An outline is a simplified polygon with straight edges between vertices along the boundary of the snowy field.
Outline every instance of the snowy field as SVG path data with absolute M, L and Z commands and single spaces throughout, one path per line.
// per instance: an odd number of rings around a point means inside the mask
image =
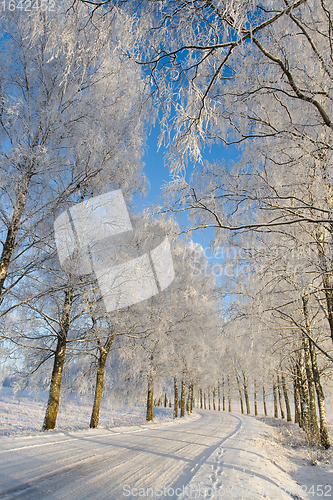
M 110 500 L 122 498 L 220 498 L 244 500 L 249 499 L 288 499 L 333 498 L 333 468 L 332 451 L 321 451 L 307 444 L 301 431 L 293 424 L 272 418 L 256 418 L 220 412 L 196 410 L 193 416 L 174 421 L 172 408 L 155 408 L 155 423 L 145 424 L 145 407 L 112 410 L 104 403 L 101 413 L 101 422 L 98 429 L 88 429 L 92 401 L 82 398 L 67 398 L 62 402 L 56 430 L 40 434 L 48 394 L 13 394 L 9 388 L 3 388 L 0 394 L 0 409 L 1 427 L 0 448 L 1 474 L 0 497 L 8 500 L 13 499 L 36 500 L 46 498 L 63 500 L 92 498 Z
M 40 432 L 42 427 L 48 397 L 48 393 L 36 393 L 25 391 L 13 393 L 11 388 L 3 387 L 0 391 L 0 435 L 23 434 L 28 434 Z M 93 400 L 91 397 L 69 395 L 61 400 L 57 421 L 56 430 L 67 431 L 72 431 L 81 430 L 89 428 Z M 111 410 L 109 405 L 102 400 L 100 416 L 99 428 L 108 429 L 124 425 L 131 425 L 144 424 L 146 417 L 146 413 L 145 408 L 141 406 L 124 408 L 114 408 Z M 163 410 L 160 408 L 154 408 L 155 421 L 173 419 L 173 414 L 171 409 Z

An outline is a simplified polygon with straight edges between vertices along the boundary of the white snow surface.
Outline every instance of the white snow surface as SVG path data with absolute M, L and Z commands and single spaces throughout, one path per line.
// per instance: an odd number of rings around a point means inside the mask
M 42 426 L 47 403 L 48 395 L 47 391 L 37 393 L 25 390 L 21 391 L 13 392 L 12 388 L 4 387 L 0 391 L 0 435 L 27 434 L 40 433 Z M 91 415 L 93 398 L 88 396 L 79 396 L 68 394 L 61 398 L 57 421 L 56 429 L 62 431 L 74 431 L 88 429 Z M 103 400 L 101 406 L 99 426 L 101 428 L 109 429 L 123 425 L 133 425 L 145 423 L 146 409 L 142 406 L 125 407 L 112 404 L 112 410 L 107 400 Z M 166 412 L 159 408 L 154 408 L 155 421 L 164 420 L 173 420 L 172 412 Z
M 262 419 L 225 412 L 196 410 L 192 416 L 174 420 L 171 408 L 153 408 L 156 416 L 154 423 L 145 423 L 145 409 L 138 407 L 130 410 L 103 408 L 100 428 L 88 430 L 90 405 L 73 400 L 62 405 L 57 424 L 57 430 L 40 433 L 46 400 L 39 396 L 14 396 L 9 389 L 0 391 L 0 414 L 2 435 L 0 439 L 0 498 L 5 500 L 16 499 L 32 500 L 55 499 L 59 500 L 160 498 L 167 499 L 203 498 L 288 500 L 292 499 L 333 498 L 333 463 L 331 454 L 304 445 L 304 440 L 296 425 L 275 419 Z

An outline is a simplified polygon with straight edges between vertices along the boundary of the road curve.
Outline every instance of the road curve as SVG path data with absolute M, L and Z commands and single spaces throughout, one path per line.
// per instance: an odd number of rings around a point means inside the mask
M 50 432 L 32 436 L 0 438 L 0 498 L 4 500 L 114 500 L 144 498 L 160 498 L 169 500 L 189 497 L 189 490 L 199 484 L 211 488 L 208 497 L 212 497 L 214 487 L 218 498 L 237 499 L 277 498 L 281 500 L 295 498 L 306 498 L 281 492 L 280 485 L 291 480 L 290 476 L 269 457 L 252 446 L 253 438 L 261 432 L 263 424 L 249 417 L 220 412 L 197 410 L 196 417 L 130 427 L 116 428 L 112 431 L 99 429 L 75 432 Z M 236 487 L 248 487 L 252 494 L 237 493 Z M 226 487 L 226 496 L 221 495 Z M 199 498 L 194 493 L 192 498 Z
M 179 420 L 171 422 L 124 428 L 112 431 L 100 430 L 93 430 L 77 432 L 45 433 L 35 436 L 0 438 L 0 497 L 5 500 L 15 499 L 34 500 L 44 499 L 75 500 L 88 499 L 109 500 L 135 497 L 139 488 L 174 487 L 186 485 L 209 456 L 229 437 L 235 435 L 241 427 L 241 420 L 233 415 L 204 411 L 199 411 L 199 418 Z

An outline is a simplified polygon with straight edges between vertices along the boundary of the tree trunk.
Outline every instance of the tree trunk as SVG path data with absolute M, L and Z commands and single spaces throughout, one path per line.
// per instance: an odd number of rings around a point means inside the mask
M 283 407 L 282 396 L 281 390 L 280 379 L 278 375 L 277 376 L 277 383 L 278 397 L 280 410 L 281 418 L 284 419 L 285 417 L 285 415 Z
M 218 411 L 221 411 L 221 395 L 220 380 L 218 380 Z
M 310 351 L 313 373 L 316 390 L 318 403 L 320 422 L 320 439 L 321 445 L 327 449 L 330 447 L 330 443 L 327 426 L 326 413 L 325 402 L 325 398 L 320 379 L 320 374 L 318 369 L 316 352 L 315 351 L 315 347 L 311 341 L 309 341 L 310 347 Z
M 316 406 L 316 400 L 314 379 L 312 366 L 310 353 L 309 342 L 307 338 L 303 335 L 302 343 L 304 351 L 304 355 L 305 365 L 308 387 L 309 399 L 310 421 L 310 430 L 313 438 L 316 442 L 320 442 L 320 433 L 317 419 Z M 306 329 L 308 334 L 312 335 L 311 327 L 308 310 L 308 296 L 302 296 L 303 307 L 303 311 L 305 320 Z
M 243 372 L 243 383 L 245 400 L 246 404 L 247 412 L 248 416 L 250 413 L 250 406 L 248 392 L 248 383 L 247 376 L 246 372 Z
M 236 377 L 238 390 L 239 394 L 240 401 L 241 413 L 244 414 L 244 410 L 243 403 L 242 392 L 239 378 L 236 372 Z
M 263 401 L 264 413 L 266 417 L 268 416 L 266 402 L 266 396 L 265 387 L 263 384 L 263 390 L 262 388 L 263 394 Z
M 52 373 L 47 407 L 43 425 L 43 431 L 55 428 L 59 406 L 61 386 L 66 350 L 68 333 L 70 322 L 70 315 L 74 293 L 73 287 L 69 287 L 66 291 L 63 309 L 60 324 L 60 331 L 58 335 L 58 339 L 55 353 L 53 369 Z
M 228 382 L 228 411 L 230 412 L 232 411 L 231 404 L 231 391 L 230 382 L 230 378 L 229 373 L 227 378 Z
M 294 396 L 295 416 L 295 423 L 302 427 L 301 416 L 300 401 L 299 382 L 297 369 L 294 374 Z
M 282 385 L 285 403 L 286 407 L 287 417 L 287 421 L 292 421 L 291 412 L 289 401 L 288 393 L 284 375 L 282 373 Z
M 147 404 L 147 408 L 146 421 L 153 421 L 153 375 L 151 370 L 148 377 L 148 385 Z
M 105 366 L 109 352 L 115 336 L 113 333 L 107 340 L 104 346 L 99 342 L 99 350 L 100 352 L 98 366 L 96 379 L 95 394 L 90 424 L 90 428 L 95 428 L 98 426 L 99 420 L 100 407 L 103 393 L 104 380 Z
M 224 376 L 223 374 L 222 381 L 222 408 L 224 412 L 225 410 L 225 381 Z
M 200 408 L 203 409 L 203 399 L 202 390 L 200 387 Z
M 98 426 L 99 420 L 100 406 L 102 398 L 103 389 L 104 381 L 104 376 L 105 366 L 107 358 L 107 352 L 100 352 L 98 364 L 95 392 L 94 402 L 92 412 L 90 423 L 90 428 L 95 428 Z
M 189 394 L 189 411 L 190 415 L 192 413 L 193 405 L 193 381 L 192 377 L 190 381 Z
M 318 229 L 317 236 L 317 245 L 322 274 L 323 289 L 325 294 L 327 309 L 327 317 L 331 335 L 331 339 L 333 343 L 333 295 L 332 278 L 331 265 L 327 263 L 327 259 L 325 254 L 324 243 L 324 232 L 319 230 Z
M 274 417 L 277 418 L 278 418 L 278 407 L 277 394 L 277 390 L 274 378 L 273 379 L 273 388 L 274 406 Z
M 181 399 L 181 415 L 179 416 L 183 417 L 185 416 L 185 412 L 186 396 L 186 379 L 184 374 L 182 380 Z
M 257 384 L 255 379 L 254 382 L 254 400 L 255 412 L 255 416 L 258 416 L 258 412 L 257 395 Z
M 204 392 L 204 409 L 206 409 L 206 392 Z
M 3 244 L 2 253 L 0 259 L 0 299 L 2 296 L 4 284 L 7 277 L 10 263 L 15 247 L 16 238 L 20 227 L 20 222 L 26 203 L 27 195 L 32 174 L 29 174 L 24 181 L 19 192 L 14 209 L 11 221 L 8 227 L 6 238 Z M 50 423 L 54 419 L 50 417 Z M 55 427 L 49 427 L 50 429 Z M 55 419 L 54 424 L 55 426 Z
M 210 386 L 208 389 L 208 409 L 211 410 L 211 405 L 210 390 Z
M 298 365 L 299 390 L 300 396 L 301 420 L 301 425 L 303 429 L 308 433 L 310 430 L 309 399 L 308 388 L 307 382 L 305 366 L 304 361 L 304 349 L 300 349 L 300 355 Z
M 323 273 L 323 286 L 326 299 L 327 309 L 327 316 L 329 324 L 332 342 L 333 342 L 333 291 L 332 286 L 330 283 L 331 279 L 332 281 L 331 272 L 327 272 L 326 268 L 326 272 Z

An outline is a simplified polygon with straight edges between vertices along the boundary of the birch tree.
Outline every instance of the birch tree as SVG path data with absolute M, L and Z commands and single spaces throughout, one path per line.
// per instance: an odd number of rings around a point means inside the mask
M 54 293 L 55 287 L 47 289 L 46 283 L 40 283 L 43 290 L 36 296 L 23 295 L 28 285 L 23 286 L 25 279 L 38 280 L 48 264 L 45 260 L 55 256 L 55 245 L 51 242 L 53 219 L 70 205 L 105 191 L 120 188 L 130 197 L 136 190 L 144 188 L 144 176 L 140 180 L 144 116 L 144 85 L 139 68 L 125 56 L 119 44 L 122 29 L 128 29 L 128 20 L 115 19 L 82 29 L 85 20 L 79 9 L 66 15 L 60 10 L 54 13 L 32 13 L 26 18 L 16 11 L 2 15 L 2 26 L 7 35 L 3 38 L 4 46 L 1 57 L 7 61 L 1 74 L 1 169 L 3 181 L 1 203 L 1 222 L 2 246 L 0 288 L 4 315 L 15 306 L 34 301 L 31 311 L 38 308 L 40 294 Z M 63 272 L 58 293 L 63 295 L 61 310 L 51 319 L 40 313 L 46 323 L 59 326 L 54 329 L 56 342 L 49 400 L 43 429 L 54 428 L 59 404 L 60 389 L 67 343 L 75 314 L 71 311 L 78 280 L 72 273 Z M 14 289 L 19 283 L 21 288 L 16 296 Z
M 108 36 L 102 36 L 103 26 L 82 30 L 83 19 L 79 11 L 66 16 L 59 7 L 59 13 L 43 13 L 41 20 L 38 12 L 23 16 L 17 11 L 3 13 L 1 20 L 3 49 L 1 53 L 1 117 L 0 124 L 1 146 L 1 232 L 0 291 L 2 300 L 35 268 L 32 264 L 43 258 L 44 235 L 38 232 L 38 225 L 79 190 L 84 197 L 97 187 L 123 186 L 124 192 L 133 181 L 140 168 L 143 120 L 140 97 L 144 89 L 138 68 L 123 58 L 117 41 L 124 23 L 116 21 L 108 25 Z M 124 156 L 124 145 L 128 151 Z

